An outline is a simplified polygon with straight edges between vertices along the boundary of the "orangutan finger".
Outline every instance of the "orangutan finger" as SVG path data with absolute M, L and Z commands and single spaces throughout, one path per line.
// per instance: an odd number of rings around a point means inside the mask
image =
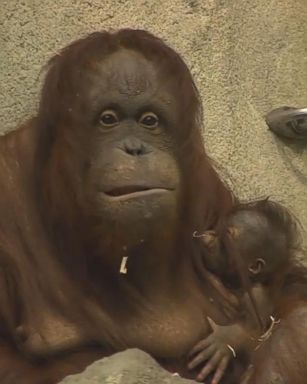
M 214 356 L 215 351 L 214 347 L 211 346 L 206 349 L 202 351 L 198 354 L 196 356 L 188 365 L 188 369 L 193 369 L 196 367 L 200 364 L 212 357 L 213 354 Z
M 197 343 L 189 353 L 188 356 L 190 358 L 197 353 L 207 348 L 212 343 L 212 339 L 211 335 Z
M 215 368 L 218 365 L 221 358 L 221 352 L 219 351 L 218 350 L 206 364 L 205 366 L 198 375 L 197 378 L 197 380 L 204 380 Z
M 219 364 L 218 368 L 217 368 L 213 378 L 211 382 L 211 384 L 218 384 L 223 376 L 225 372 L 229 362 L 229 357 L 227 356 L 225 356 L 221 361 Z

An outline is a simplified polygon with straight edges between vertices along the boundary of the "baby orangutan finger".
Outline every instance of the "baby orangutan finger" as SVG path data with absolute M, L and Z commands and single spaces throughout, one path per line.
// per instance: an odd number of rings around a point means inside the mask
M 225 372 L 229 362 L 230 358 L 227 356 L 225 356 L 221 361 L 219 364 L 218 368 L 217 368 L 213 378 L 211 382 L 211 384 L 218 384 L 223 376 Z
M 207 317 L 207 319 L 209 323 L 212 328 L 213 331 L 217 329 L 218 327 L 216 323 L 215 324 L 214 320 L 209 317 Z
M 189 357 L 191 358 L 192 356 L 208 347 L 212 342 L 212 335 L 211 335 L 197 343 L 189 353 L 188 356 Z
M 196 379 L 199 381 L 203 381 L 216 367 L 219 363 L 221 358 L 221 352 L 219 351 L 217 351 L 213 356 L 206 364 L 205 366 L 198 375 Z
M 206 349 L 202 351 L 198 354 L 194 358 L 188 365 L 188 369 L 192 370 L 200 364 L 212 357 L 213 354 L 214 356 L 215 351 L 214 347 L 211 346 Z

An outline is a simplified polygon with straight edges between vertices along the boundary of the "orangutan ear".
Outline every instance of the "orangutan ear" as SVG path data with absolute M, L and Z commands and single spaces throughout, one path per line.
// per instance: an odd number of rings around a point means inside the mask
M 259 258 L 254 262 L 256 263 L 251 264 L 248 268 L 249 271 L 254 275 L 256 275 L 260 273 L 264 268 L 266 264 L 265 260 L 261 258 Z
M 232 226 L 227 228 L 227 235 L 233 240 L 234 240 L 239 236 L 240 232 L 240 230 L 236 227 L 235 227 Z

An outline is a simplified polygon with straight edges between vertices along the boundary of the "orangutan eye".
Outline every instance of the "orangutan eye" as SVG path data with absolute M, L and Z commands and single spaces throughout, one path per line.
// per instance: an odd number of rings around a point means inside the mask
M 104 110 L 100 116 L 99 120 L 100 124 L 104 127 L 113 127 L 118 124 L 119 120 L 117 115 L 115 111 L 111 110 Z
M 157 127 L 159 123 L 159 120 L 157 116 L 152 112 L 145 112 L 141 117 L 139 121 L 141 125 L 145 126 L 144 127 L 152 129 Z

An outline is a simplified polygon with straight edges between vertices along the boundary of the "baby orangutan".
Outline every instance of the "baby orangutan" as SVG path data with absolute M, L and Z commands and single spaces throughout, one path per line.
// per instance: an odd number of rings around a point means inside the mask
M 201 235 L 195 235 L 202 243 L 203 251 L 197 264 L 198 270 L 206 276 L 211 275 L 211 283 L 236 309 L 237 314 L 229 325 L 217 325 L 209 318 L 213 332 L 205 339 L 201 341 L 191 350 L 189 368 L 193 369 L 206 362 L 196 379 L 202 381 L 214 372 L 211 384 L 217 384 L 221 379 L 232 357 L 237 357 L 236 361 L 240 362 L 246 366 L 250 360 L 252 351 L 256 349 L 257 345 L 269 337 L 276 322 L 273 316 L 278 316 L 277 310 L 283 291 L 284 283 L 287 275 L 295 264 L 294 257 L 298 248 L 298 233 L 296 221 L 283 206 L 267 199 L 254 202 L 237 205 L 216 230 L 206 232 Z M 239 383 L 239 376 L 234 380 Z

